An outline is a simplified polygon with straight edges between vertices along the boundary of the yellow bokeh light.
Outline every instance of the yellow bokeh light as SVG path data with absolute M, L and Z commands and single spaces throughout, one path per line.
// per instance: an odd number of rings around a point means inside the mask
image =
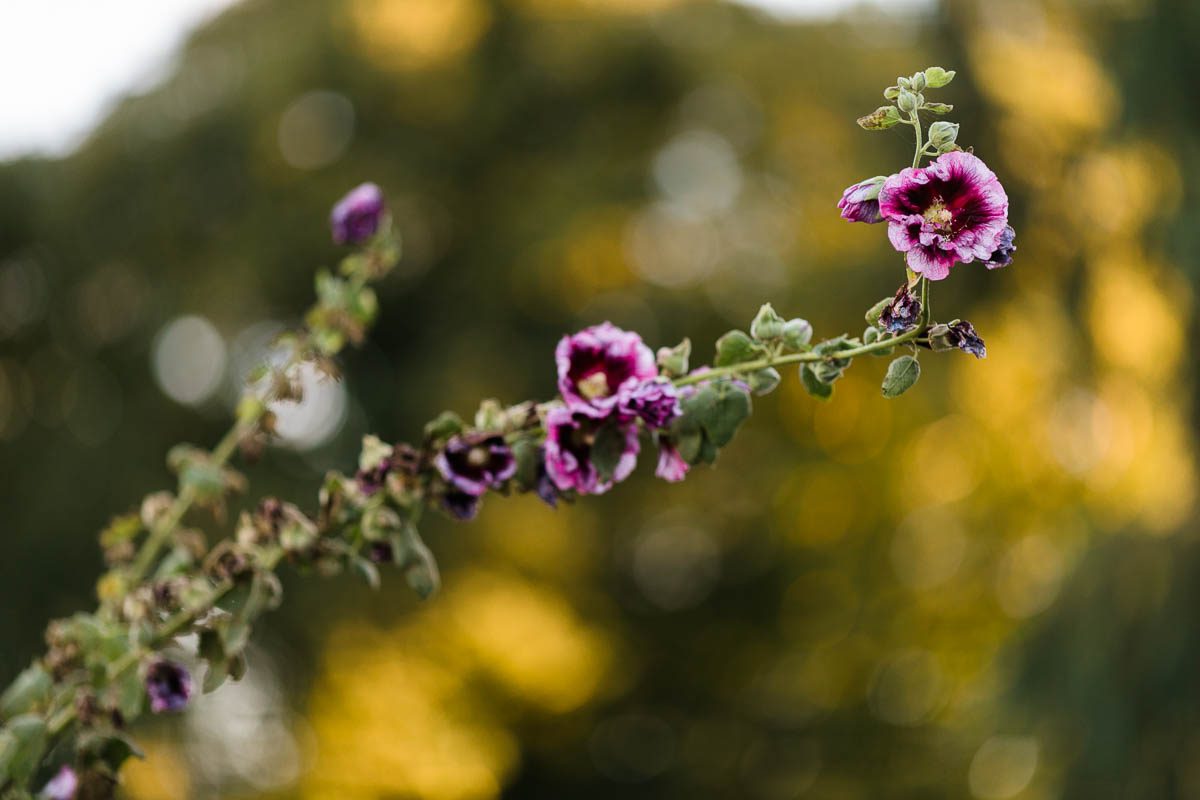
M 490 26 L 491 14 L 487 5 L 480 0 L 356 0 L 351 7 L 351 17 L 356 35 L 366 56 L 379 67 L 396 71 L 421 70 L 453 64 L 471 51 Z

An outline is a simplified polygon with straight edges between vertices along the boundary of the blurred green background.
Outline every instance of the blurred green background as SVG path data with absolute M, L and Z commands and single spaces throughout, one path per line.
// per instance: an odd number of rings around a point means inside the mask
M 238 376 L 271 333 L 308 305 L 312 270 L 339 257 L 328 241 L 327 207 L 354 183 L 373 179 L 386 189 L 407 248 L 401 270 L 380 290 L 384 314 L 367 347 L 346 357 L 347 376 L 286 420 L 290 442 L 250 469 L 251 499 L 274 492 L 311 506 L 324 469 L 350 469 L 362 433 L 409 440 L 444 406 L 468 414 L 485 395 L 512 401 L 554 393 L 552 349 L 561 334 L 607 318 L 659 346 L 690 335 L 702 350 L 728 327 L 746 325 L 761 301 L 812 320 L 819 335 L 859 332 L 862 310 L 898 285 L 903 271 L 881 228 L 843 223 L 833 206 L 845 185 L 904 166 L 912 153 L 906 129 L 871 135 L 853 125 L 895 77 L 936 63 L 959 72 L 937 99 L 955 103 L 961 135 L 1006 183 L 1020 246 L 1013 268 L 995 273 L 964 266 L 934 289 L 937 314 L 971 319 L 987 341 L 989 358 L 929 357 L 920 386 L 895 402 L 878 396 L 884 361 L 858 362 L 826 406 L 808 399 L 791 375 L 717 464 L 671 487 L 642 469 L 614 493 L 553 512 L 530 498 L 490 499 L 475 525 L 430 521 L 423 532 L 445 569 L 443 594 L 422 606 L 394 579 L 377 595 L 353 580 L 287 579 L 287 601 L 257 635 L 248 678 L 200 701 L 188 716 L 138 728 L 150 759 L 129 769 L 128 798 L 847 798 L 1200 798 L 1200 550 L 1197 543 L 1192 289 L 1199 276 L 1196 195 L 1200 6 L 1188 0 L 959 0 L 787 22 L 735 5 L 667 0 L 247 0 L 193 36 L 171 78 L 121 105 L 74 155 L 0 164 L 0 673 L 5 682 L 37 653 L 47 620 L 92 605 L 99 527 L 169 481 L 163 454 L 176 441 L 212 443 L 225 428 Z

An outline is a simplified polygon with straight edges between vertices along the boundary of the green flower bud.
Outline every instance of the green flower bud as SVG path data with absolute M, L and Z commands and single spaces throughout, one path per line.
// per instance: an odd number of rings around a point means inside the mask
M 657 363 L 664 374 L 670 377 L 677 377 L 687 374 L 689 366 L 689 361 L 691 350 L 691 343 L 689 338 L 685 338 L 681 343 L 672 348 L 660 348 L 657 352 L 656 357 Z
M 919 92 L 925 89 L 927 84 L 927 80 L 924 73 L 920 72 L 915 74 L 910 78 L 910 82 L 912 90 Z
M 756 395 L 764 395 L 769 393 L 775 389 L 779 384 L 781 380 L 781 375 L 776 369 L 768 367 L 764 369 L 753 372 L 747 376 L 747 382 L 752 392 Z
M 777 339 L 782 335 L 784 327 L 784 320 L 779 316 L 770 303 L 766 303 L 762 306 L 751 324 L 750 331 L 752 337 L 760 341 L 767 341 Z
M 952 81 L 956 74 L 955 70 L 947 70 L 936 66 L 925 69 L 923 75 L 927 86 L 931 88 L 940 88 L 947 85 Z
M 955 146 L 955 142 L 959 131 L 959 124 L 945 121 L 936 121 L 929 127 L 929 141 L 940 152 L 946 152 Z
M 904 77 L 897 77 L 897 85 L 901 90 L 906 90 L 911 88 L 911 79 Z
M 906 90 L 902 90 L 897 99 L 897 106 L 901 112 L 910 113 L 916 110 L 919 104 L 918 99 L 918 95 Z
M 879 329 L 873 327 L 869 327 L 864 330 L 862 338 L 864 344 L 872 344 L 878 341 L 880 333 Z
M 805 319 L 795 318 L 784 323 L 782 337 L 785 347 L 791 350 L 802 350 L 810 343 L 813 332 L 811 324 Z

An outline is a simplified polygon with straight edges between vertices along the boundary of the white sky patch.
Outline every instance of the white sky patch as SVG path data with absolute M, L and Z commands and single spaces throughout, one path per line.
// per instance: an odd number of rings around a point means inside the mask
M 145 91 L 165 77 L 189 32 L 233 4 L 237 0 L 38 0 L 34 2 L 0 0 L 0 110 L 0 160 L 29 155 L 61 156 L 70 152 L 89 134 L 123 95 Z

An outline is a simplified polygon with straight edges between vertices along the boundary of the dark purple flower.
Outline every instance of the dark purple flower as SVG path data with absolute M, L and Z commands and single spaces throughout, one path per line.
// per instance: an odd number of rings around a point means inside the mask
M 475 497 L 481 496 L 489 489 L 499 488 L 516 473 L 517 465 L 513 452 L 501 435 L 476 433 L 453 436 L 447 443 L 445 447 L 434 459 L 434 463 L 441 475 L 454 490 Z
M 370 543 L 368 547 L 367 554 L 368 559 L 374 563 L 381 564 L 393 563 L 395 554 L 393 547 L 389 542 L 383 541 L 376 541 Z
M 481 501 L 479 496 L 456 490 L 450 489 L 442 496 L 442 505 L 446 512 L 457 519 L 464 521 L 468 521 L 474 518 L 478 512 Z
M 146 672 L 145 684 L 150 700 L 151 709 L 154 713 L 175 712 L 183 710 L 188 704 L 192 690 L 192 681 L 187 669 L 181 665 L 163 658 L 152 663 Z
M 878 176 L 860 182 L 845 189 L 841 198 L 838 203 L 842 218 L 852 222 L 879 223 L 883 218 L 880 212 L 880 205 L 878 199 L 881 187 L 888 178 L 884 176 Z
M 550 477 L 546 465 L 545 446 L 538 447 L 535 492 L 542 501 L 552 508 L 557 508 L 558 496 L 558 489 Z
M 929 330 L 929 346 L 935 350 L 947 350 L 956 348 L 980 358 L 986 358 L 986 349 L 985 344 L 970 322 L 963 320 L 956 320 L 948 324 L 938 324 Z
M 659 456 L 655 472 L 656 476 L 669 482 L 678 482 L 683 480 L 689 470 L 689 466 L 672 444 L 664 439 L 659 441 Z
M 640 448 L 637 429 L 635 424 L 613 422 L 623 438 L 623 450 L 610 478 L 606 480 L 592 462 L 593 449 L 598 433 L 604 422 L 586 414 L 558 406 L 547 413 L 545 424 L 546 428 L 545 454 L 547 474 L 560 491 L 574 490 L 582 494 L 604 494 L 617 482 L 624 480 L 634 469 Z
M 606 418 L 621 400 L 623 394 L 658 374 L 654 354 L 636 333 L 628 332 L 606 322 L 563 338 L 556 349 L 559 389 L 568 407 L 575 411 L 596 418 Z
M 900 333 L 909 330 L 917 325 L 921 313 L 922 307 L 920 299 L 911 291 L 906 283 L 902 285 L 891 302 L 884 309 L 879 318 L 880 323 L 886 331 L 893 333 Z
M 1016 251 L 1015 242 L 1015 230 L 1010 226 L 1006 226 L 999 239 L 996 249 L 984 264 L 989 269 L 1003 268 L 1011 264 L 1013 259 L 1012 254 Z
M 989 259 L 997 249 L 1007 224 L 1008 198 L 996 175 L 977 157 L 963 150 L 943 154 L 926 167 L 905 169 L 886 180 L 878 196 L 881 214 L 889 223 L 889 240 L 898 251 L 905 253 L 909 269 L 932 280 L 945 279 L 954 263 Z
M 678 390 L 670 381 L 655 379 L 639 384 L 624 394 L 619 405 L 619 413 L 623 420 L 642 419 L 648 428 L 653 429 L 665 428 L 681 413 Z
M 44 786 L 38 796 L 44 800 L 74 800 L 79 786 L 78 776 L 72 767 L 64 765 L 55 776 Z
M 332 209 L 330 220 L 333 241 L 337 244 L 359 244 L 371 238 L 378 229 L 386 209 L 382 190 L 375 183 L 363 183 L 346 194 Z
M 393 466 L 391 458 L 380 458 L 376 465 L 369 469 L 359 469 L 355 475 L 358 488 L 364 495 L 369 496 L 381 489 L 385 485 L 387 477 Z

